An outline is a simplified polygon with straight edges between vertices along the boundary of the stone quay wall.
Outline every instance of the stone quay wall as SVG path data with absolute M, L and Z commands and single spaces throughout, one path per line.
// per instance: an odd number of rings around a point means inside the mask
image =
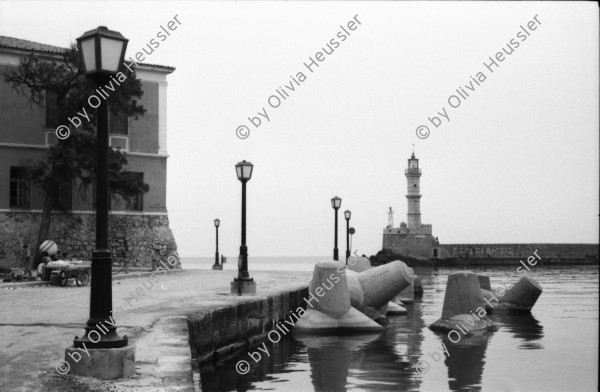
M 192 355 L 201 363 L 209 361 L 217 361 L 230 356 L 237 351 L 248 348 L 266 339 L 269 332 L 275 329 L 276 325 L 290 316 L 290 312 L 295 311 L 299 307 L 306 309 L 307 303 L 304 299 L 309 297 L 308 286 L 269 295 L 265 298 L 257 298 L 230 306 L 218 308 L 213 310 L 196 312 L 188 315 L 187 319 Z
M 521 258 L 530 256 L 535 249 L 539 250 L 543 257 L 560 259 L 565 258 L 598 258 L 599 244 L 532 243 L 525 244 L 503 243 L 494 243 L 492 244 L 442 244 L 441 246 L 445 248 L 451 256 L 458 257 L 483 257 L 506 258 Z
M 169 225 L 168 215 L 122 214 L 109 214 L 109 243 L 112 251 L 116 251 L 118 256 L 124 253 L 126 259 L 130 261 L 132 267 L 151 267 L 155 265 L 160 265 L 159 260 L 166 264 L 169 257 L 174 255 L 177 259 L 176 268 L 181 268 L 176 243 Z M 95 213 L 53 213 L 50 227 L 49 238 L 57 243 L 59 254 L 66 251 L 68 259 L 90 260 L 92 252 L 95 248 Z M 7 267 L 25 267 L 21 261 L 22 248 L 23 244 L 28 244 L 33 257 L 41 218 L 41 212 L 18 212 L 0 212 L 0 265 Z

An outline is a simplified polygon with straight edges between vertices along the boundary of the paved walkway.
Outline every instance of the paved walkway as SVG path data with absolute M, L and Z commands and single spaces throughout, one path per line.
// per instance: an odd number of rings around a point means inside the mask
M 252 299 L 229 295 L 230 283 L 237 273 L 233 271 L 187 270 L 169 272 L 151 277 L 147 274 L 113 281 L 113 307 L 120 334 L 127 335 L 136 347 L 136 375 L 128 379 L 108 381 L 58 374 L 54 369 L 64 358 L 64 350 L 71 345 L 75 335 L 81 336 L 84 331 L 83 326 L 89 315 L 90 288 L 71 285 L 67 287 L 50 286 L 46 284 L 0 285 L 0 391 L 199 391 L 199 374 L 193 374 L 186 319 L 187 314 L 200 310 L 205 311 Z M 257 296 L 262 297 L 306 285 L 313 273 L 307 272 L 250 271 L 257 284 Z

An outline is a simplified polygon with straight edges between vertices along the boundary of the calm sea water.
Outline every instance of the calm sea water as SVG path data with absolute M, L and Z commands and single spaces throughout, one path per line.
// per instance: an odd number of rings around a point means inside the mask
M 324 261 L 329 261 L 333 258 L 327 256 L 319 257 L 256 257 L 250 256 L 248 262 L 250 271 L 255 270 L 299 271 L 313 271 L 314 266 L 317 262 Z M 210 270 L 215 261 L 213 257 L 182 257 L 181 262 L 184 269 L 203 269 Z M 224 265 L 224 270 L 238 271 L 238 255 L 227 256 L 227 261 Z
M 598 391 L 599 266 L 535 267 L 530 272 L 544 289 L 531 314 L 495 314 L 490 316 L 499 326 L 498 331 L 481 336 L 463 338 L 457 343 L 450 342 L 447 336 L 431 332 L 427 327 L 440 317 L 448 274 L 457 270 L 414 269 L 422 279 L 425 292 L 423 298 L 408 307 L 409 315 L 389 318 L 390 322 L 383 332 L 356 336 L 296 336 L 291 333 L 275 345 L 267 341 L 268 357 L 265 353 L 257 364 L 244 351 L 216 366 L 206 366 L 201 371 L 201 387 L 203 391 L 252 391 L 261 390 L 284 391 L 483 391 L 487 392 L 528 391 Z M 250 262 L 251 269 L 312 270 L 314 263 L 327 258 L 257 258 Z M 493 287 L 516 282 L 520 276 L 515 267 L 477 268 L 472 271 L 489 275 Z M 240 375 L 235 367 L 239 360 L 247 360 L 251 365 L 248 374 Z M 235 263 L 228 263 L 225 268 L 235 269 Z M 449 356 L 443 352 L 442 343 L 446 346 Z

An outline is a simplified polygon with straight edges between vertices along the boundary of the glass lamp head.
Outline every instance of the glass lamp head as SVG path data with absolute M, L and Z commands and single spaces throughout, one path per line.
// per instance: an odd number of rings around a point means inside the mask
M 244 161 L 240 162 L 235 165 L 236 169 L 236 173 L 239 180 L 242 181 L 247 181 L 251 179 L 253 168 L 253 164 L 244 160 Z
M 86 75 L 93 78 L 108 77 L 117 73 L 124 59 L 128 40 L 122 36 L 119 32 L 109 30 L 104 26 L 99 26 L 98 28 L 85 32 L 81 37 L 77 38 L 77 44 Z
M 333 208 L 336 209 L 340 208 L 342 199 L 336 196 L 335 197 L 331 199 L 331 203 Z

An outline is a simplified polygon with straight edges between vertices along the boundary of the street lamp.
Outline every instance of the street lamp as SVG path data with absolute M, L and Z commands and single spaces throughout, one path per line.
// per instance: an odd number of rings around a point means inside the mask
M 215 263 L 212 267 L 213 270 L 222 270 L 223 268 L 221 264 L 219 264 L 219 259 L 218 240 L 218 229 L 220 224 L 220 220 L 215 218 L 214 223 L 216 230 L 216 246 L 215 259 Z
M 335 211 L 335 228 L 334 239 L 335 237 L 333 256 L 334 260 L 338 261 L 339 260 L 338 251 L 338 209 L 340 208 L 342 199 L 336 196 L 335 197 L 331 199 L 331 204 Z
M 352 238 L 355 233 L 355 229 L 354 227 L 350 227 L 349 229 L 350 239 L 350 248 L 352 248 Z M 356 251 L 355 254 L 356 256 Z
M 128 346 L 127 336 L 120 337 L 117 333 L 117 328 L 112 317 L 112 258 L 108 243 L 108 213 L 109 201 L 108 178 L 108 109 L 106 100 L 99 100 L 100 104 L 97 110 L 97 134 L 96 207 L 96 248 L 92 253 L 91 275 L 90 316 L 85 329 L 85 336 L 81 338 L 75 337 L 74 344 L 75 348 L 118 348 Z M 94 79 L 99 87 L 107 83 L 111 76 L 115 75 L 123 61 L 128 41 L 119 33 L 102 26 L 87 32 L 77 39 L 79 51 L 85 70 L 85 75 L 89 78 Z M 90 332 L 95 332 L 99 338 L 94 342 L 90 337 Z
M 255 293 L 256 291 L 255 283 L 248 273 L 248 256 L 246 242 L 246 183 L 251 179 L 254 164 L 244 161 L 235 164 L 237 177 L 242 182 L 242 207 L 241 238 L 240 255 L 238 263 L 238 276 L 231 284 L 231 292 L 239 295 L 247 293 Z
M 346 254 L 346 266 L 348 262 L 348 260 L 349 256 L 350 258 L 349 238 L 349 221 L 351 216 L 351 212 L 350 210 L 346 210 L 344 213 L 344 214 L 346 221 L 346 241 L 347 245 Z

